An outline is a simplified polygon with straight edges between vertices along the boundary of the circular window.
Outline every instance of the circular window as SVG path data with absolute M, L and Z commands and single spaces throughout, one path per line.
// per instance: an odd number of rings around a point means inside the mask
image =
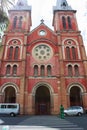
M 43 36 L 47 34 L 46 33 L 44 30 L 40 30 L 42 31 L 39 31 L 39 35 Z
M 35 46 L 32 51 L 32 54 L 34 58 L 41 61 L 48 60 L 52 57 L 53 53 L 52 48 L 49 46 L 45 44 L 42 44 Z

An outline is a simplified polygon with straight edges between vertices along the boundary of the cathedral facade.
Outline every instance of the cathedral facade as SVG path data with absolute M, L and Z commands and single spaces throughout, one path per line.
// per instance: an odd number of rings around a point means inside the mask
M 20 103 L 20 113 L 23 114 L 39 115 L 50 114 L 58 114 L 60 109 L 61 104 L 66 108 L 73 105 L 80 105 L 87 109 L 87 61 L 85 49 L 82 38 L 81 33 L 78 28 L 76 17 L 76 10 L 73 10 L 68 4 L 66 0 L 57 0 L 56 6 L 53 7 L 53 24 L 54 30 L 52 30 L 44 24 L 44 22 L 42 19 L 40 25 L 31 31 L 30 30 L 32 25 L 32 21 L 31 14 L 32 13 L 31 6 L 28 5 L 26 0 L 23 2 L 22 0 L 18 0 L 18 1 L 14 8 L 9 11 L 9 24 L 8 28 L 5 32 L 2 40 L 2 44 L 0 47 L 0 103 Z

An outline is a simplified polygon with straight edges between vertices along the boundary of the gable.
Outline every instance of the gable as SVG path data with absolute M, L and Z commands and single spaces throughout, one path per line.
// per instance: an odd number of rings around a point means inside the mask
M 29 33 L 28 38 L 28 44 L 30 44 L 34 42 L 43 40 L 44 41 L 50 41 L 52 43 L 56 45 L 57 41 L 57 37 L 56 33 L 55 33 L 49 28 L 44 24 L 40 24 L 39 26 Z

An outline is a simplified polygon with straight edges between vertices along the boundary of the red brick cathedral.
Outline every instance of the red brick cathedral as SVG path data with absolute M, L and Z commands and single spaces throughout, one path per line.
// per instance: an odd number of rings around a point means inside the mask
M 61 104 L 66 108 L 73 105 L 80 105 L 86 108 L 87 106 L 87 61 L 86 56 L 85 49 L 82 38 L 81 33 L 78 28 L 76 17 L 76 10 L 73 10 L 68 4 L 66 0 L 57 0 L 56 6 L 53 7 L 53 24 L 54 30 L 52 30 L 44 24 L 44 22 L 42 19 L 40 25 L 31 31 L 30 31 L 32 23 L 31 12 L 31 6 L 29 6 L 26 0 L 18 0 L 17 4 L 12 8 L 14 9 L 9 10 L 9 20 L 10 20 L 8 28 L 3 37 L 2 44 L 0 47 L 0 103 L 20 103 L 20 108 L 21 114 L 36 114 L 40 115 L 47 114 L 58 114 Z

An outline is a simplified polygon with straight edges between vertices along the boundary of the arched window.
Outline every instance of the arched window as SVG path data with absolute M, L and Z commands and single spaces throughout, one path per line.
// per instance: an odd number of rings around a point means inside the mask
M 21 28 L 22 26 L 22 21 L 23 17 L 21 16 L 20 15 L 18 26 L 18 28 Z
M 13 47 L 10 47 L 8 57 L 10 59 L 12 59 L 13 53 Z
M 72 29 L 71 19 L 68 15 L 67 19 L 68 21 L 68 28 L 71 29 Z
M 72 58 L 75 59 L 76 59 L 76 52 L 74 47 L 72 47 Z
M 38 66 L 36 64 L 34 67 L 34 76 L 38 76 Z
M 76 65 L 74 66 L 75 76 L 79 76 L 79 69 L 78 65 Z
M 44 65 L 41 65 L 41 76 L 44 76 L 45 74 L 45 70 Z
M 64 16 L 62 18 L 63 29 L 66 29 L 66 20 Z
M 70 52 L 70 48 L 68 47 L 66 47 L 66 59 L 69 60 L 71 59 Z
M 51 76 L 51 66 L 49 64 L 47 67 L 47 75 L 50 76 Z
M 72 66 L 70 64 L 68 67 L 68 76 L 72 76 L 73 75 L 72 70 Z
M 15 75 L 17 74 L 17 65 L 15 65 L 13 66 L 13 70 L 12 74 Z
M 11 67 L 10 65 L 7 65 L 6 70 L 6 75 L 10 75 Z
M 17 16 L 15 16 L 13 22 L 13 29 L 17 28 L 16 27 L 17 21 Z
M 19 47 L 17 47 L 15 48 L 14 59 L 18 59 L 18 57 Z

